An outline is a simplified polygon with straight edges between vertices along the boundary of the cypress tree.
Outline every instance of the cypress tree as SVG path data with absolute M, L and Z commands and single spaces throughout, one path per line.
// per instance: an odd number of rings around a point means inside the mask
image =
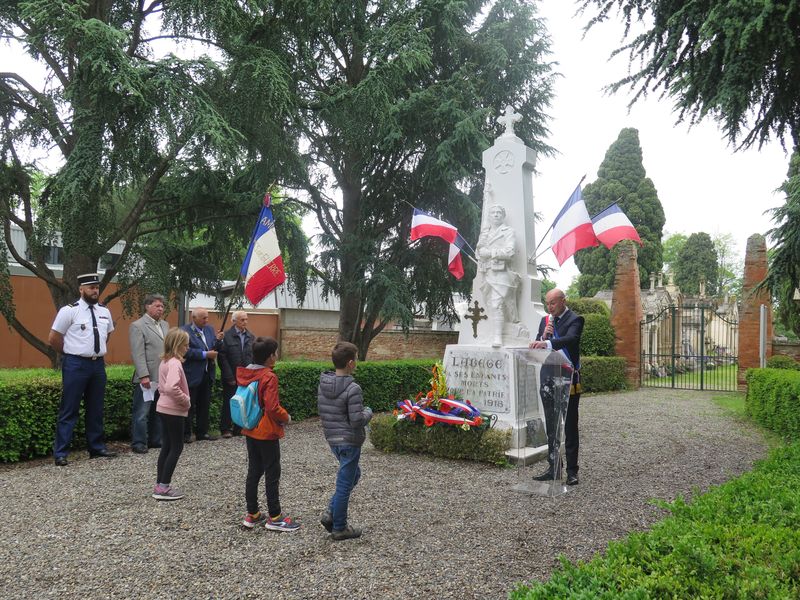
M 700 232 L 691 234 L 679 252 L 675 267 L 675 282 L 683 294 L 695 295 L 699 294 L 699 285 L 701 280 L 706 281 L 706 294 L 712 296 L 716 294 L 718 285 L 718 255 L 713 241 L 708 233 Z
M 583 189 L 583 197 L 590 215 L 593 217 L 615 201 L 635 226 L 643 243 L 638 252 L 638 262 L 642 287 L 649 286 L 649 272 L 660 271 L 663 263 L 661 242 L 665 220 L 664 212 L 653 182 L 646 175 L 642 160 L 642 153 L 637 129 L 625 128 L 620 133 L 616 141 L 610 146 L 598 171 L 598 178 Z M 612 288 L 616 269 L 616 248 L 609 250 L 601 246 L 579 251 L 575 257 L 576 264 L 581 273 L 578 280 L 578 289 L 581 296 L 590 297 L 600 290 Z

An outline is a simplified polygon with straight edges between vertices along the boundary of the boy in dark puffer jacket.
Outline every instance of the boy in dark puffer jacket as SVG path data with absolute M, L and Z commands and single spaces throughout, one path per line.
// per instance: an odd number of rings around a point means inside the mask
M 372 409 L 364 407 L 362 391 L 351 375 L 356 367 L 357 346 L 348 342 L 338 342 L 332 350 L 332 360 L 336 371 L 322 373 L 318 390 L 318 410 L 322 423 L 326 440 L 339 463 L 336 481 L 336 490 L 330 501 L 328 509 L 323 513 L 320 522 L 336 541 L 360 537 L 362 530 L 348 523 L 347 516 L 350 494 L 360 478 L 361 473 L 359 463 L 361 448 L 366 438 L 365 425 L 372 419 Z

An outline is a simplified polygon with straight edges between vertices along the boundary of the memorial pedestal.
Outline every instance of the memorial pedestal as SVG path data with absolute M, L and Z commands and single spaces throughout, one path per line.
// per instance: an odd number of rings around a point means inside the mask
M 545 350 L 531 350 L 527 348 L 491 348 L 458 344 L 446 346 L 444 365 L 449 390 L 459 396 L 468 400 L 484 414 L 494 414 L 497 418 L 496 426 L 511 429 L 511 443 L 506 455 L 520 470 L 520 482 L 513 488 L 519 492 L 543 495 L 558 495 L 567 489 L 560 480 L 547 483 L 523 481 L 521 468 L 548 456 L 548 433 L 555 442 L 554 458 L 556 472 L 561 470 L 560 450 L 571 378 L 571 367 L 562 353 Z

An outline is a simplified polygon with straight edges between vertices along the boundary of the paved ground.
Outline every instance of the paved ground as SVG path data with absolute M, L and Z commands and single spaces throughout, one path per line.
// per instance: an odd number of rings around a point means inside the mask
M 283 446 L 282 502 L 285 510 L 305 525 L 295 534 L 240 530 L 246 457 L 242 438 L 191 444 L 181 457 L 174 481 L 186 494 L 185 500 L 163 504 L 151 499 L 156 453 L 92 461 L 79 456 L 68 468 L 55 468 L 50 460 L 0 468 L 0 504 L 3 514 L 0 536 L 0 598 L 503 598 L 516 582 L 547 578 L 561 555 L 585 561 L 628 532 L 644 529 L 664 515 L 649 499 L 668 499 L 719 484 L 747 470 L 767 449 L 756 428 L 732 418 L 710 401 L 710 393 L 646 389 L 633 393 L 584 397 L 581 406 L 581 484 L 559 498 L 530 497 L 511 492 L 512 485 L 542 470 L 541 464 L 521 470 L 415 456 L 384 455 L 367 444 L 362 461 L 364 476 L 351 501 L 351 519 L 366 529 L 362 539 L 337 543 L 330 541 L 316 519 L 332 491 L 336 466 L 315 419 L 290 425 Z

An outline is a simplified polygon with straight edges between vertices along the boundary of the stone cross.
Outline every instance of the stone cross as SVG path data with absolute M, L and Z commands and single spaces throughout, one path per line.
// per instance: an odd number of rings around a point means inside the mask
M 481 313 L 485 312 L 485 309 L 479 306 L 478 300 L 475 300 L 474 305 L 468 312 L 468 314 L 463 316 L 466 319 L 472 320 L 473 337 L 477 339 L 477 329 L 479 321 L 488 319 L 487 315 L 481 315 Z
M 506 105 L 503 116 L 498 119 L 505 127 L 505 130 L 502 136 L 515 136 L 514 128 L 514 124 L 522 119 L 522 115 L 515 112 L 514 108 L 510 105 Z

